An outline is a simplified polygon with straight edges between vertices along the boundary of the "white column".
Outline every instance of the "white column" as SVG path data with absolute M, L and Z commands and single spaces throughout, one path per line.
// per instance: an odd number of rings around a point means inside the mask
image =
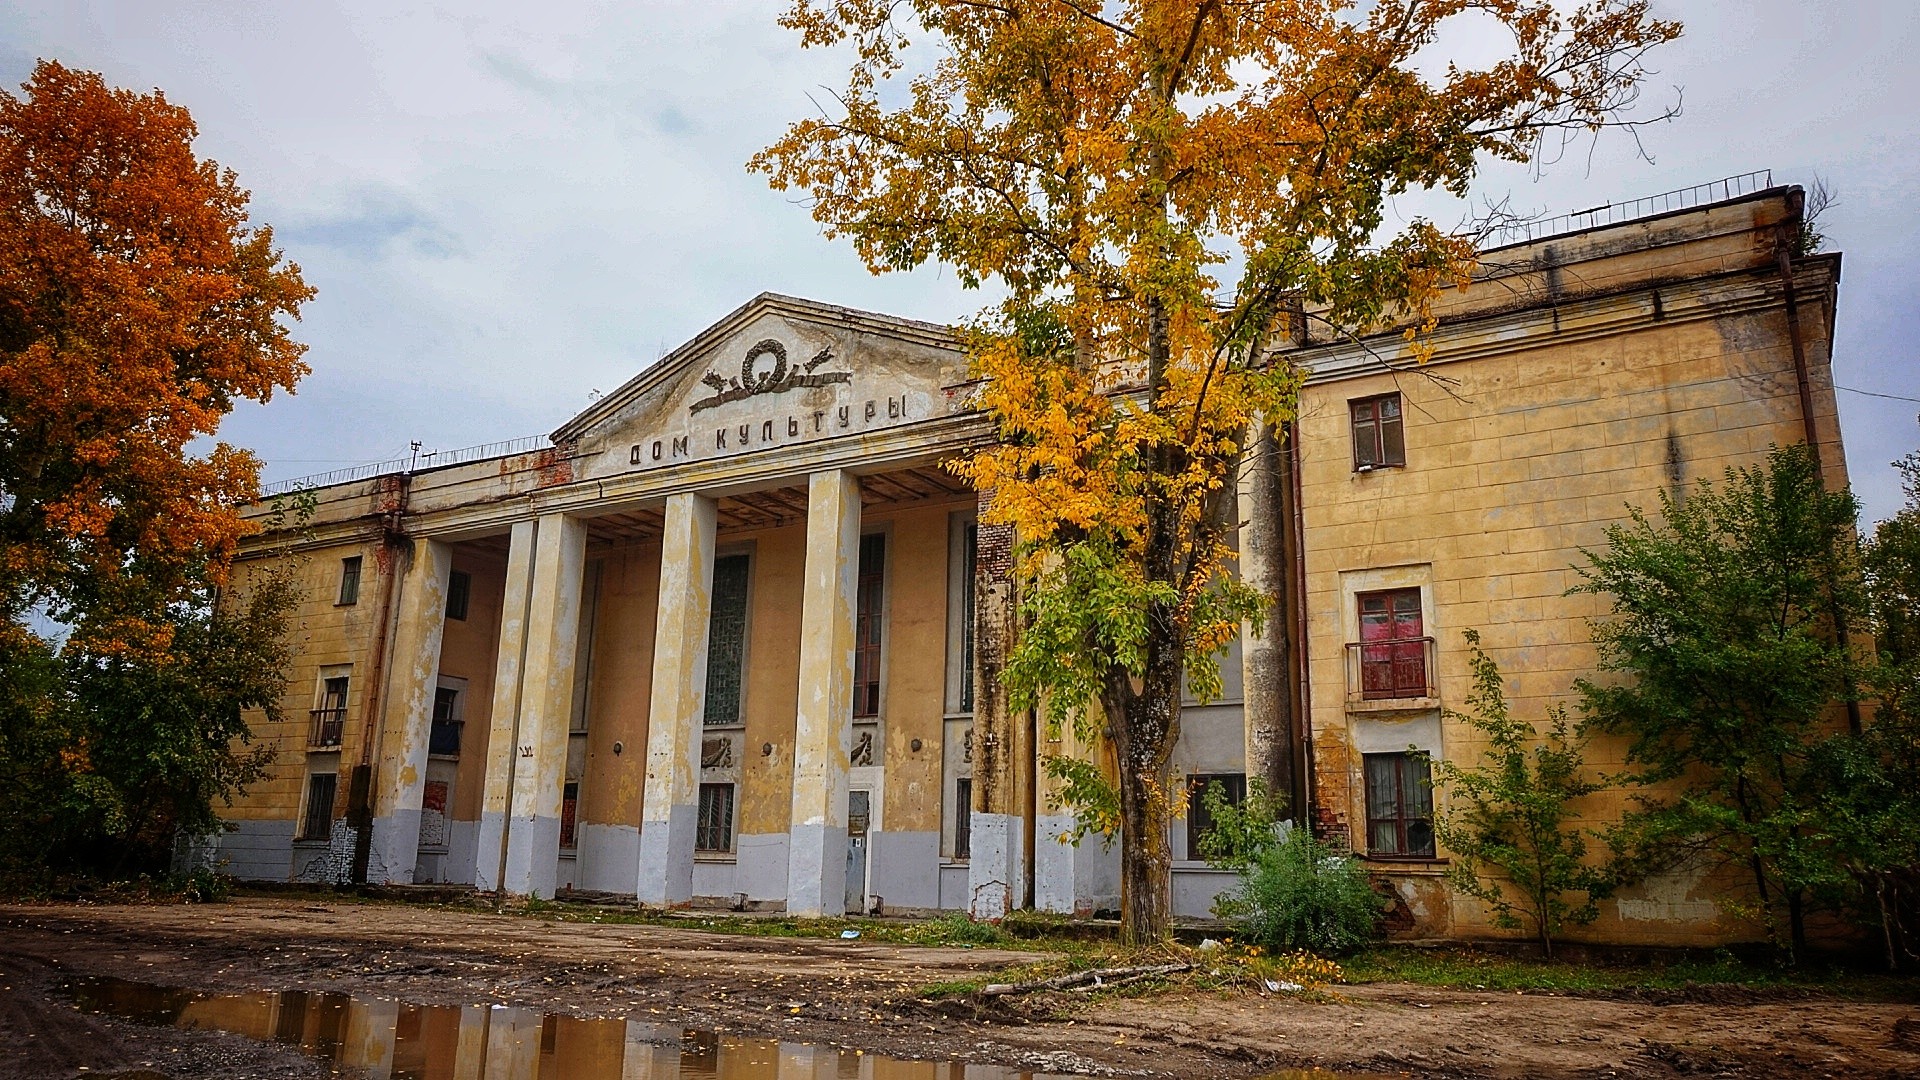
M 431 715 L 438 678 L 451 550 L 447 543 L 417 539 L 400 585 L 392 654 L 385 680 L 378 761 L 376 765 L 368 882 L 374 884 L 411 884 L 418 854 L 418 841 L 429 746 Z
M 515 758 L 527 636 L 527 611 L 532 592 L 537 523 L 528 520 L 512 525 L 493 686 L 481 817 L 477 835 L 474 883 L 479 891 L 496 891 L 500 886 L 505 860 L 505 826 L 510 808 L 512 780 L 521 763 Z
M 513 764 L 512 802 L 507 824 L 505 892 L 547 899 L 555 890 L 562 800 L 575 671 L 586 536 L 584 521 L 553 513 L 539 519 L 534 555 L 531 593 L 528 604 L 517 743 L 512 747 Z
M 707 672 L 716 502 L 690 492 L 669 497 L 665 511 L 648 732 L 646 775 L 639 843 L 639 863 L 636 896 L 641 905 L 684 906 L 691 898 L 697 816 L 701 740 Z
M 850 758 L 854 631 L 861 503 L 858 479 L 845 471 L 826 471 L 810 476 L 790 831 L 787 912 L 802 916 L 840 915 L 845 912 L 848 776 Z

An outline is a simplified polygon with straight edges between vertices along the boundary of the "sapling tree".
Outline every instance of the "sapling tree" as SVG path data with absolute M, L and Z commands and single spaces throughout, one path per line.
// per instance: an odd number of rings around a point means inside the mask
M 1501 928 L 1530 930 L 1548 957 L 1563 927 L 1590 923 L 1599 913 L 1597 902 L 1611 893 L 1616 881 L 1609 868 L 1589 862 L 1591 831 L 1574 826 L 1580 799 L 1603 789 L 1604 783 L 1586 772 L 1585 737 L 1575 730 L 1563 706 L 1550 706 L 1544 730 L 1511 714 L 1498 664 L 1482 649 L 1478 630 L 1467 630 L 1473 685 L 1464 712 L 1448 710 L 1445 717 L 1479 734 L 1487 743 L 1478 763 L 1467 765 L 1445 759 L 1432 760 L 1434 786 L 1447 796 L 1435 820 L 1435 835 L 1453 860 L 1446 875 L 1455 888 L 1490 905 Z

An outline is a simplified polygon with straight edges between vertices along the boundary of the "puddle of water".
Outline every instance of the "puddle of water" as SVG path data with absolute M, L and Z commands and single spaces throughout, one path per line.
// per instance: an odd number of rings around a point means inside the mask
M 72 988 L 79 1007 L 150 1024 L 235 1033 L 258 1040 L 291 1045 L 314 1057 L 364 1070 L 380 1080 L 1063 1080 L 1067 1078 L 995 1066 L 897 1059 L 807 1043 L 745 1038 L 618 1019 L 584 1019 L 507 1006 L 423 1006 L 382 999 L 298 991 L 218 994 L 98 977 L 75 981 Z M 1275 1074 L 1266 1080 L 1357 1080 L 1357 1075 L 1295 1070 Z

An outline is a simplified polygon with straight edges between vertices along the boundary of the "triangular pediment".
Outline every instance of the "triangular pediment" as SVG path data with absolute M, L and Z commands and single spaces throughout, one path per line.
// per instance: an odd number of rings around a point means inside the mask
M 582 478 L 687 464 L 866 433 L 948 416 L 960 408 L 954 389 L 967 377 L 964 357 L 949 328 L 763 292 L 555 431 L 555 443 L 572 443 L 580 456 Z

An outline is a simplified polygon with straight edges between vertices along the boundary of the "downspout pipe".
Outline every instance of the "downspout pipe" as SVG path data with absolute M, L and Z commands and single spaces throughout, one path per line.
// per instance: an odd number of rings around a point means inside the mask
M 1776 240 L 1777 270 L 1782 284 L 1789 340 L 1794 367 L 1804 440 L 1813 459 L 1822 488 L 1827 484 L 1815 417 L 1809 364 L 1804 343 L 1794 278 L 1793 252 L 1795 235 L 1804 225 L 1804 193 L 1795 188 L 1789 196 L 1789 214 L 1777 227 Z M 1829 565 L 1827 588 L 1830 619 L 1834 626 L 1836 642 L 1849 657 L 1852 653 L 1849 625 L 1838 605 L 1832 571 Z M 1863 729 L 1863 722 L 1857 687 L 1849 670 L 1845 682 L 1845 703 L 1850 731 L 1857 734 Z

